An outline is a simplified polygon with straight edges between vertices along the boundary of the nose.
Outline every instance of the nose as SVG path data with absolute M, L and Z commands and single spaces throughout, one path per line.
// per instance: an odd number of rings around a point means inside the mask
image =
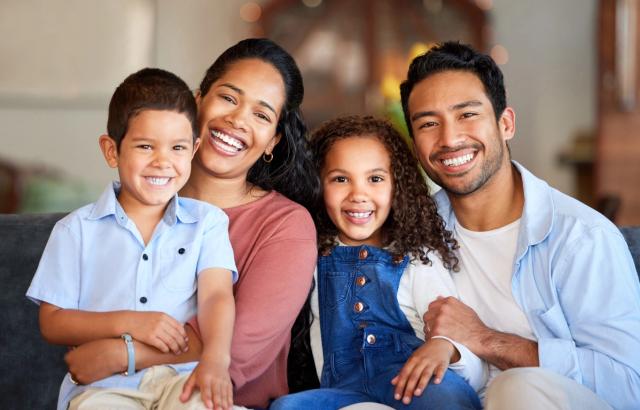
M 453 123 L 444 122 L 441 126 L 440 145 L 443 147 L 454 148 L 460 145 L 465 139 L 463 131 Z
M 356 203 L 361 203 L 367 201 L 367 197 L 365 185 L 364 183 L 357 181 L 353 181 L 351 185 L 351 189 L 349 193 L 349 201 Z
M 168 168 L 171 166 L 171 162 L 169 157 L 169 153 L 164 150 L 157 150 L 155 153 L 152 164 L 154 167 L 161 168 Z
M 243 130 L 244 132 L 246 126 L 244 118 L 245 114 L 241 106 L 237 106 L 226 114 L 224 118 L 225 122 L 235 129 Z

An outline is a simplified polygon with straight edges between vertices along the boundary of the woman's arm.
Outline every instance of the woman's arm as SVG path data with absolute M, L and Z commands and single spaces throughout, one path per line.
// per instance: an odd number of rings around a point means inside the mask
M 122 373 L 127 370 L 128 360 L 126 347 L 124 341 L 120 337 L 95 340 L 81 345 L 69 351 L 64 357 L 71 374 L 81 384 L 88 384 L 115 374 Z M 188 349 L 181 354 L 164 353 L 139 341 L 134 341 L 136 369 L 143 369 L 158 364 L 174 364 L 198 361 L 202 351 L 202 345 L 194 330 L 187 324 L 184 328 L 188 341 Z
M 237 389 L 262 375 L 275 361 L 285 346 L 289 343 L 291 328 L 309 293 L 317 260 L 317 251 L 315 227 L 308 213 L 301 209 L 288 215 L 286 220 L 281 221 L 277 231 L 260 248 L 250 263 L 246 265 L 236 288 L 236 319 L 231 354 L 232 358 L 230 373 Z

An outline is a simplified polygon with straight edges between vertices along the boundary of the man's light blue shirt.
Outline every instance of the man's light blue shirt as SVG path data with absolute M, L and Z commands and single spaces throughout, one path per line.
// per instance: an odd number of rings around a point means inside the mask
M 629 249 L 618 228 L 600 214 L 576 200 L 552 188 L 514 161 L 514 165 L 522 176 L 525 200 L 514 261 L 512 281 L 512 294 L 525 314 L 537 339 L 540 366 L 570 378 L 586 386 L 616 409 L 638 408 L 640 401 L 640 284 Z M 448 229 L 452 230 L 456 223 L 456 217 L 446 194 L 443 189 L 434 196 Z
M 98 312 L 122 310 L 164 312 L 183 323 L 195 315 L 197 306 L 196 291 L 198 275 L 207 268 L 223 268 L 233 272 L 233 281 L 238 280 L 233 253 L 228 236 L 228 218 L 222 210 L 204 202 L 175 196 L 170 201 L 162 219 L 156 227 L 151 239 L 146 245 L 133 221 L 128 218 L 116 197 L 120 187 L 118 181 L 107 187 L 97 202 L 78 209 L 55 224 L 26 297 L 37 303 L 46 302 L 61 308 Z M 92 383 L 91 387 L 137 388 L 144 371 L 128 377 L 117 375 Z M 88 387 L 72 385 L 67 374 L 62 383 L 57 409 L 66 409 L 69 401 Z M 196 362 L 173 366 L 180 373 L 192 371 Z

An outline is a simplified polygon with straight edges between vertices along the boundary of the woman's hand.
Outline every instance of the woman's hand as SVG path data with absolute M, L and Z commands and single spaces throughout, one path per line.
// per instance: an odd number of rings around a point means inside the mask
M 414 351 L 401 370 L 390 382 L 395 386 L 394 397 L 397 400 L 402 399 L 404 404 L 409 404 L 414 396 L 420 396 L 423 392 L 429 381 L 433 377 L 434 384 L 439 384 L 442 380 L 452 357 L 458 350 L 447 340 L 438 338 L 429 340 L 419 348 Z
M 108 339 L 101 339 L 83 344 L 70 350 L 65 356 L 65 361 L 74 380 L 81 384 L 89 384 L 123 371 L 127 366 L 127 354 L 126 347 L 121 338 L 112 338 Z
M 230 378 L 228 369 L 229 365 L 220 361 L 206 360 L 202 359 L 188 378 L 183 387 L 183 391 L 180 397 L 181 402 L 187 402 L 192 395 L 194 388 L 199 388 L 203 402 L 208 409 L 231 409 L 233 405 L 233 386 Z

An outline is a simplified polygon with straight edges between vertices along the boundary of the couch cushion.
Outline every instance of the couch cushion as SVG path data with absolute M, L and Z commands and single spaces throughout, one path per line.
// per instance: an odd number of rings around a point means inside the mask
M 624 227 L 620 229 L 629 247 L 635 264 L 636 270 L 640 278 L 640 225 L 635 227 Z
M 65 351 L 64 347 L 50 345 L 42 339 L 39 330 L 37 305 L 25 298 L 25 293 L 30 283 L 53 225 L 65 214 L 47 214 L 45 215 L 0 215 L 0 282 L 3 289 L 0 293 L 0 322 L 5 327 L 0 334 L 0 361 L 2 368 L 0 372 L 0 395 L 3 399 L 3 408 L 28 409 L 55 409 L 60 383 L 66 371 L 63 359 Z

